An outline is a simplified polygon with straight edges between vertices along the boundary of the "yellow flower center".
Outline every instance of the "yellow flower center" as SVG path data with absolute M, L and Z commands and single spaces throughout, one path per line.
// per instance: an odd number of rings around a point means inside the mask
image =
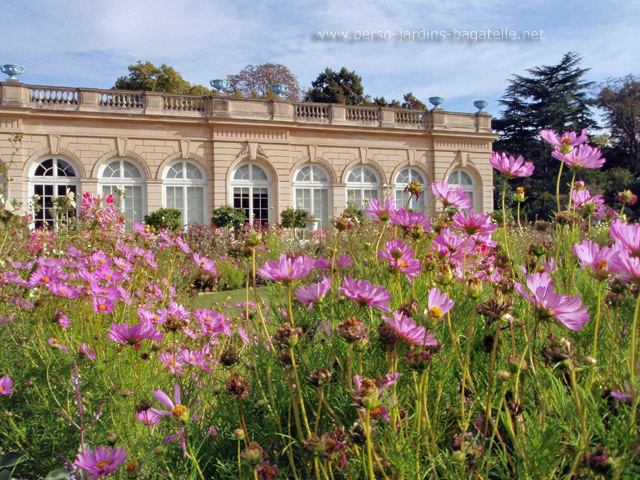
M 99 260 L 99 264 L 104 265 L 105 264 L 104 260 Z
M 103 311 L 106 310 L 106 305 L 102 304 L 101 304 L 98 306 L 99 310 Z
M 57 345 L 59 342 L 55 337 L 52 341 L 52 343 L 53 345 Z
M 442 310 L 438 307 L 432 307 L 429 311 L 430 315 L 437 319 L 441 319 L 443 318 L 443 314 Z
M 61 296 L 66 296 L 67 294 L 65 290 L 61 290 L 61 292 L 59 292 L 63 295 Z
M 599 269 L 605 269 L 607 266 L 607 260 L 603 259 L 601 260 L 595 264 L 596 268 Z
M 204 260 L 202 261 L 201 262 L 201 266 L 204 267 L 206 263 Z
M 105 460 L 98 462 L 96 465 L 99 469 L 104 470 L 105 467 L 111 466 L 113 462 L 110 460 Z
M 175 361 L 174 360 L 170 360 L 169 363 L 169 365 L 173 366 L 175 365 Z
M 45 282 L 45 283 L 50 281 L 50 278 L 46 276 L 42 278 L 42 281 Z
M 172 413 L 176 418 L 179 418 L 185 414 L 187 410 L 185 406 L 178 404 L 173 408 Z
M 569 137 L 563 137 L 561 143 L 564 145 L 570 145 L 571 143 L 571 141 Z
M 403 259 L 399 259 L 397 263 L 397 267 L 399 268 L 403 268 L 407 266 L 407 264 Z

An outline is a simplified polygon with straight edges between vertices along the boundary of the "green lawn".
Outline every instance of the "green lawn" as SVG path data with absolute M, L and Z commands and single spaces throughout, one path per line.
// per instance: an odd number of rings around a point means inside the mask
M 201 294 L 194 299 L 192 307 L 195 308 L 212 308 L 217 303 L 225 303 L 233 306 L 237 303 L 241 302 L 245 300 L 246 292 L 244 288 L 240 289 Z M 268 288 L 264 286 L 262 287 L 258 287 L 258 292 L 260 296 L 267 294 Z M 249 301 L 255 301 L 254 293 L 251 289 L 249 292 Z

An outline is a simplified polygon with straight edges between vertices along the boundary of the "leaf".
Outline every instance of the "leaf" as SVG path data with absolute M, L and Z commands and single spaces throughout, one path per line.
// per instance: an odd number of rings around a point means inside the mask
M 8 470 L 0 470 L 0 480 L 12 480 L 11 472 L 7 469 Z
M 45 478 L 45 480 L 58 480 L 69 479 L 71 478 L 70 474 L 67 469 L 68 468 L 62 467 L 49 472 L 49 473 Z
M 27 460 L 28 458 L 27 456 L 21 453 L 17 452 L 10 452 L 3 455 L 0 459 L 0 468 L 6 468 L 13 467 Z

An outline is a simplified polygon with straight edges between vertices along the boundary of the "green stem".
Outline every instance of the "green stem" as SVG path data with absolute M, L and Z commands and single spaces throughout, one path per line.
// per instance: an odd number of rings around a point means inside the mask
M 520 216 L 520 212 L 521 202 L 517 202 L 517 221 L 520 233 L 521 233 L 522 236 L 524 233 L 521 223 Z
M 560 200 L 560 187 L 561 177 L 563 169 L 565 162 L 565 158 L 566 154 L 563 154 L 561 165 L 559 171 L 557 182 L 556 191 L 557 207 L 557 211 L 559 212 L 561 211 Z
M 507 233 L 506 210 L 506 197 L 507 183 L 507 179 L 504 179 L 504 183 L 502 197 L 502 206 L 503 228 L 503 234 L 505 250 L 509 259 L 510 257 L 508 248 Z
M 367 446 L 367 452 L 368 468 L 369 478 L 372 480 L 376 479 L 373 468 L 372 444 L 371 440 L 370 421 L 370 414 L 368 410 L 365 410 L 364 414 L 365 416 L 365 431 Z
M 570 187 L 569 197 L 568 210 L 571 211 L 572 195 L 572 191 L 573 193 L 575 179 L 576 175 L 576 171 L 574 169 L 571 182 Z
M 292 367 L 296 384 L 296 388 L 299 402 L 300 406 L 300 412 L 302 416 L 306 432 L 308 437 L 311 437 L 311 430 L 308 421 L 303 399 L 302 392 L 302 385 L 299 379 L 293 348 L 288 349 L 291 357 Z
M 192 449 L 191 444 L 187 435 L 185 433 L 184 438 L 185 436 L 185 441 L 189 455 L 195 466 L 197 473 L 201 480 L 205 480 L 204 476 L 200 468 Z
M 637 379 L 636 370 L 636 361 L 637 329 L 638 319 L 640 311 L 640 293 L 637 298 L 631 335 L 631 352 L 629 369 L 630 379 L 632 387 L 632 391 L 636 392 Z M 634 400 L 632 409 L 631 426 L 632 432 L 635 432 L 635 422 L 638 402 Z

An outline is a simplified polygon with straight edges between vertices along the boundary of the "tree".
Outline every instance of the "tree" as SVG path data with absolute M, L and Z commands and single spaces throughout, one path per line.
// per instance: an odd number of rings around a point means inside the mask
M 288 86 L 288 92 L 283 96 L 292 101 L 299 101 L 301 93 L 297 78 L 286 66 L 279 64 L 266 63 L 262 65 L 247 65 L 241 72 L 236 75 L 230 75 L 226 78 L 231 82 L 231 88 L 234 93 L 240 93 L 247 97 L 267 97 L 272 98 L 276 95 L 271 91 L 271 85 L 278 83 L 284 84 Z
M 426 110 L 427 109 L 426 105 L 415 97 L 411 91 L 403 96 L 404 102 L 401 104 L 402 108 L 422 110 Z
M 600 85 L 600 91 L 597 97 L 597 106 L 603 110 L 603 117 L 610 132 L 609 144 L 605 148 L 609 164 L 629 169 L 637 175 L 640 171 L 640 78 L 629 75 L 623 78 L 611 79 Z
M 159 67 L 154 66 L 151 62 L 146 61 L 144 64 L 139 60 L 137 64 L 128 66 L 129 76 L 118 77 L 113 88 L 121 90 L 139 90 L 180 94 L 201 95 L 208 95 L 212 91 L 201 85 L 193 85 L 182 78 L 182 76 L 171 67 L 163 64 Z
M 361 77 L 353 71 L 348 71 L 344 66 L 340 71 L 336 72 L 328 68 L 321 72 L 316 79 L 312 82 L 312 86 L 305 95 L 304 100 L 306 101 L 322 103 L 340 103 L 350 105 L 362 105 L 365 101 L 364 91 Z
M 528 76 L 514 75 L 499 103 L 504 108 L 501 118 L 494 120 L 493 126 L 501 135 L 494 145 L 494 150 L 516 155 L 523 155 L 527 161 L 532 161 L 536 167 L 534 175 L 524 180 L 518 186 L 515 181 L 511 187 L 524 186 L 526 191 L 534 192 L 542 198 L 554 198 L 550 196 L 539 195 L 544 192 L 555 193 L 555 179 L 558 172 L 559 162 L 550 156 L 551 148 L 539 138 L 539 131 L 543 129 L 552 129 L 559 133 L 567 131 L 580 131 L 584 128 L 593 129 L 597 126 L 590 109 L 593 102 L 588 96 L 588 90 L 594 83 L 583 79 L 589 69 L 579 67 L 581 59 L 577 53 L 568 51 L 557 65 L 536 67 L 527 70 Z M 539 202 L 535 205 L 527 206 L 529 215 L 545 217 L 553 210 L 553 202 Z M 500 200 L 496 196 L 495 203 Z M 495 178 L 498 185 L 499 179 Z

